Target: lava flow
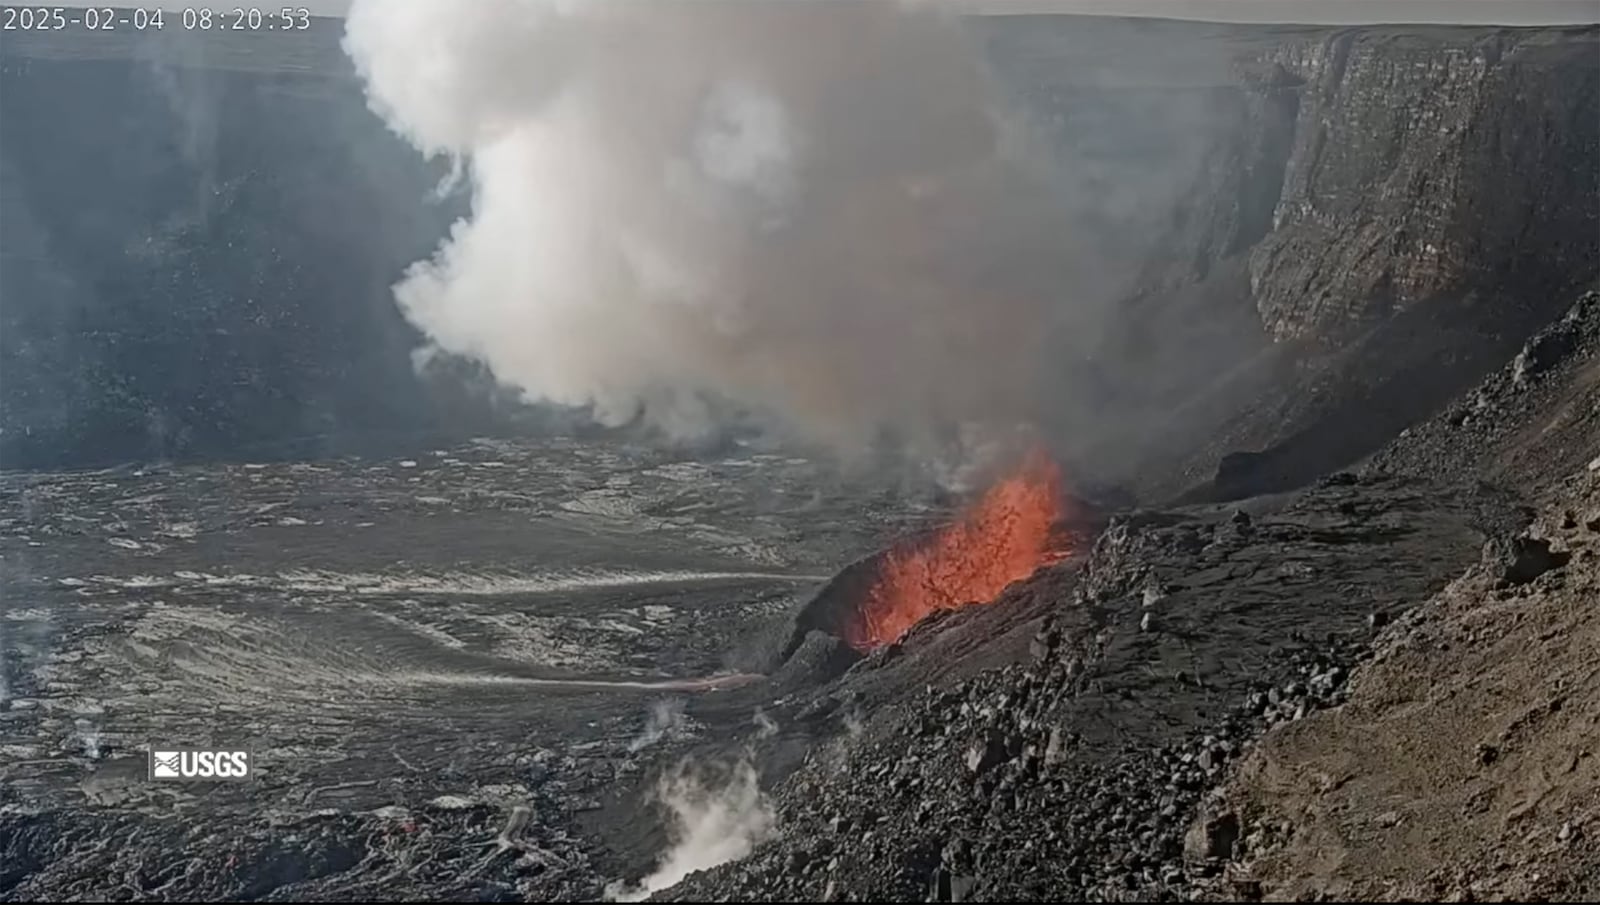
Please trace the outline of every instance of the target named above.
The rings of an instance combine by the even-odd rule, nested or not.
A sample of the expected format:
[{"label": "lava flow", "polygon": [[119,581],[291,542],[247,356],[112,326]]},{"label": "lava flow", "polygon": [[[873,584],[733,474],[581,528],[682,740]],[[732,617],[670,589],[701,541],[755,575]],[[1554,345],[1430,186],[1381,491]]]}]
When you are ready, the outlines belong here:
[{"label": "lava flow", "polygon": [[954,522],[920,544],[887,552],[844,640],[863,652],[897,640],[903,633],[929,614],[970,604],[992,603],[1008,585],[1067,555],[1059,549],[1052,529],[1063,514],[1060,471],[1046,453],[1035,449],[1016,470],[990,488]]}]

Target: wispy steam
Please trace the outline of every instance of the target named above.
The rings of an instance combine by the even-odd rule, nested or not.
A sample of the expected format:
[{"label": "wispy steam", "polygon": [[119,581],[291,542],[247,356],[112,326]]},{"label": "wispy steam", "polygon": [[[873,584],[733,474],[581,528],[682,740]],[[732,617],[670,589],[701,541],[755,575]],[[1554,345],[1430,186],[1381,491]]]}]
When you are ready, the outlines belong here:
[{"label": "wispy steam", "polygon": [[865,725],[858,707],[853,705],[843,714],[842,721],[846,730],[851,737],[858,737],[865,731]]},{"label": "wispy steam", "polygon": [[611,425],[640,418],[677,435],[695,435],[727,413],[758,417],[815,441],[856,449],[886,431],[914,440],[964,420],[1025,420],[1039,400],[1034,390],[1073,265],[1041,188],[1016,161],[981,59],[963,31],[916,4],[619,2],[567,0],[358,0],[348,19],[346,47],[367,83],[372,107],[422,152],[464,160],[475,203],[432,259],[415,265],[395,289],[399,305],[439,349],[479,359],[529,399],[585,407]]},{"label": "wispy steam", "polygon": [[0,622],[0,703],[4,703],[12,697],[9,678],[10,666],[7,657],[7,637],[4,622]]},{"label": "wispy steam", "polygon": [[76,735],[82,746],[85,756],[92,760],[99,760],[102,754],[101,739],[101,733],[91,720],[80,718],[75,721]]},{"label": "wispy steam", "polygon": [[772,830],[774,814],[759,786],[757,773],[749,758],[739,761],[725,776],[711,778],[685,761],[675,772],[664,777],[656,791],[660,801],[672,812],[674,841],[654,871],[632,888],[616,882],[607,889],[608,898],[617,901],[641,901],[655,892],[673,886],[692,873],[745,857]]},{"label": "wispy steam", "polygon": [[685,701],[681,699],[663,699],[651,705],[645,726],[639,735],[632,740],[628,747],[630,752],[637,752],[656,743],[669,733],[679,731],[685,724]]},{"label": "wispy steam", "polygon": [[752,721],[757,727],[757,737],[761,739],[770,738],[778,733],[779,727],[776,721],[762,709],[757,708],[753,717]]}]

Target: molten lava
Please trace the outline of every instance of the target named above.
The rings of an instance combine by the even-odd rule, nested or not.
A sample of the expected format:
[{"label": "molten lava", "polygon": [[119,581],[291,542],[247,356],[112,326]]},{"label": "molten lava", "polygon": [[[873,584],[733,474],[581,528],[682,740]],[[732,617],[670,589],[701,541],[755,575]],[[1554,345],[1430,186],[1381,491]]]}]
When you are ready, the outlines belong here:
[{"label": "molten lava", "polygon": [[1017,470],[994,485],[952,524],[938,531],[928,541],[885,553],[875,580],[860,605],[857,620],[847,628],[845,641],[858,650],[869,650],[894,641],[917,622],[932,613],[969,604],[993,602],[1008,585],[1065,556],[1054,539],[1053,528],[1062,515],[1061,477],[1056,466],[1041,450],[1031,453]]}]

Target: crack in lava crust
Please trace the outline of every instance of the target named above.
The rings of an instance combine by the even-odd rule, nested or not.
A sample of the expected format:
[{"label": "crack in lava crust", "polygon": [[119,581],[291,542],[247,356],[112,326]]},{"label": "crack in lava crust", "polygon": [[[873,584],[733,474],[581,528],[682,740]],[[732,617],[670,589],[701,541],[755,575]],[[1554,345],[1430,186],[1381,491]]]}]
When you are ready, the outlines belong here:
[{"label": "crack in lava crust", "polygon": [[853,620],[845,628],[845,641],[857,650],[867,651],[892,642],[925,617],[937,611],[994,601],[1007,586],[1068,555],[1054,529],[1065,513],[1060,470],[1045,452],[1033,450],[1017,469],[990,488],[952,524],[939,530],[929,539],[886,552]]}]

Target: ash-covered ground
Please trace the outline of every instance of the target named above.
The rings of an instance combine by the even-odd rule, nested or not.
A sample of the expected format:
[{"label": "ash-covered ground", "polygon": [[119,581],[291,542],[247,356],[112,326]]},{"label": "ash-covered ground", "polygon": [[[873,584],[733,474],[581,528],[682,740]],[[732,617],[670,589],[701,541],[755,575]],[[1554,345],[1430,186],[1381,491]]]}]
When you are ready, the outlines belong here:
[{"label": "ash-covered ground", "polygon": [[[801,459],[748,451],[709,461],[569,442],[481,443],[399,459],[141,468],[4,476],[0,770],[5,771],[2,888],[8,897],[165,898],[404,894],[402,875],[419,895],[599,896],[602,877],[587,862],[605,836],[632,822],[631,804],[606,809],[618,786],[633,781],[664,730],[688,736],[700,720],[749,723],[761,695],[748,685],[767,669],[787,616],[844,560],[940,515],[932,500],[851,483]],[[248,785],[155,785],[145,779],[145,750],[152,745],[246,747],[261,773]],[[516,805],[531,807],[534,870],[478,859]],[[451,855],[423,854],[446,839]]]}]

